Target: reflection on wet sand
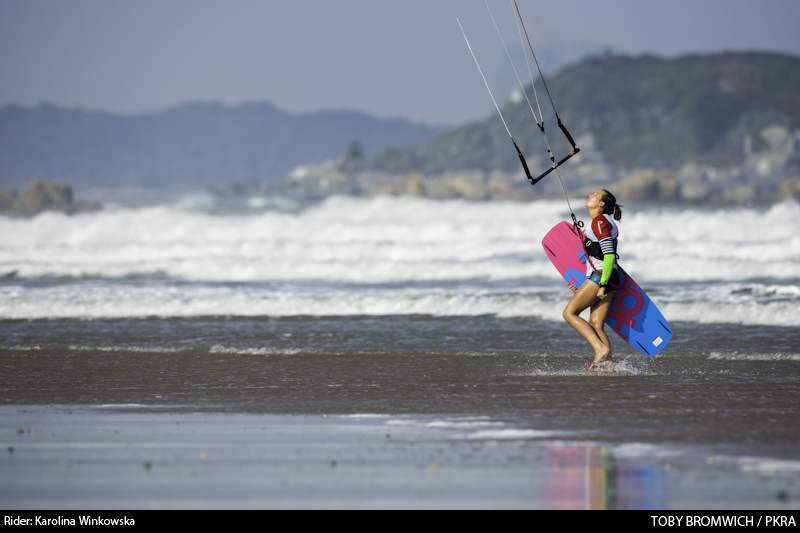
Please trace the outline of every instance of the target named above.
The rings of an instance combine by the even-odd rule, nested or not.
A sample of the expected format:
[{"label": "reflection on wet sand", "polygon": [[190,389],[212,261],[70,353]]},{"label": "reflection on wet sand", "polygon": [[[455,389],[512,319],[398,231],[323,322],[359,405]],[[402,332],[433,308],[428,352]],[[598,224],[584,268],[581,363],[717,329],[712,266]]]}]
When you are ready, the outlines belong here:
[{"label": "reflection on wet sand", "polygon": [[550,509],[662,509],[667,507],[669,482],[667,470],[651,467],[630,467],[618,468],[614,459],[604,446],[589,445],[549,446],[545,456],[546,479],[546,507]]}]

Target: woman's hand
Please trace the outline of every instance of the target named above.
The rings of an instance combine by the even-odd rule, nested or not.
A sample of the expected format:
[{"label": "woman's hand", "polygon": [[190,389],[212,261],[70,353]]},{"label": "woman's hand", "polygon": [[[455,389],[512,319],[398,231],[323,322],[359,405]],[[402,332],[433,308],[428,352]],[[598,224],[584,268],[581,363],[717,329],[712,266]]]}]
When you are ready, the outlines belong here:
[{"label": "woman's hand", "polygon": [[606,287],[602,286],[598,288],[597,297],[601,300],[603,300],[605,298],[606,294]]},{"label": "woman's hand", "polygon": [[578,288],[573,285],[568,285],[568,286],[573,293],[577,293]]}]

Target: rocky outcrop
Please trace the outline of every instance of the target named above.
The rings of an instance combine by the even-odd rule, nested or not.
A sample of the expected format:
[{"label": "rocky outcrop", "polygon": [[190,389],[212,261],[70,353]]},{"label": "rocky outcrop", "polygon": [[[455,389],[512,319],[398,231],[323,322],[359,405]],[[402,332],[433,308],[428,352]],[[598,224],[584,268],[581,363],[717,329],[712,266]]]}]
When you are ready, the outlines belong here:
[{"label": "rocky outcrop", "polygon": [[[605,187],[611,190],[620,201],[650,201],[666,203],[675,201],[678,196],[678,187],[672,171],[649,169],[642,169],[632,173],[620,181]],[[585,194],[589,194],[595,191],[597,187],[588,187],[581,191]]]},{"label": "rocky outcrop", "polygon": [[72,190],[69,186],[52,182],[38,182],[18,194],[15,189],[8,189],[0,190],[0,213],[8,214],[16,216],[33,216],[44,211],[50,210],[70,214],[95,211],[100,209],[100,205],[80,200],[74,200]]},{"label": "rocky outcrop", "polygon": [[0,192],[0,212],[5,212],[11,210],[17,197],[17,191],[13,189],[2,189]]},{"label": "rocky outcrop", "polygon": [[793,195],[793,182],[800,174],[800,129],[793,131],[779,124],[772,124],[760,130],[757,138],[745,137],[742,149],[744,161],[739,165],[717,166],[700,164],[692,162],[684,165],[675,172],[677,187],[677,200],[689,203],[708,203],[741,204],[778,199]]},{"label": "rocky outcrop", "polygon": [[272,196],[282,196],[303,200],[312,200],[334,195],[375,196],[383,195],[400,196],[411,196],[440,199],[495,200],[523,201],[532,199],[536,196],[523,175],[513,175],[502,172],[486,172],[482,171],[456,172],[427,176],[417,173],[396,174],[377,172],[362,172],[350,174],[343,173],[335,161],[319,166],[301,166],[293,170],[282,184],[263,190],[265,194]]},{"label": "rocky outcrop", "polygon": [[[647,168],[620,169],[610,164],[604,154],[596,146],[595,140],[591,134],[584,134],[576,141],[585,148],[562,168],[563,183],[570,194],[588,195],[600,188],[608,188],[622,201],[643,201],[665,203],[728,205],[743,205],[792,198],[800,198],[800,129],[791,132],[780,124],[772,124],[762,129],[755,141],[751,139],[742,147],[746,156],[742,164],[723,166],[694,163],[688,163],[675,170]],[[435,194],[436,186],[442,187],[441,180],[431,182],[421,177],[412,183],[379,189],[381,193],[481,199],[499,198],[497,194],[487,194],[473,184],[469,193]],[[515,199],[537,197],[554,197],[562,195],[561,186],[554,173],[522,194],[517,193]],[[504,185],[516,191],[521,175],[494,172],[498,180]],[[449,174],[447,180],[452,183],[450,190],[470,190],[459,184],[469,172]],[[529,167],[533,161],[537,169],[548,167],[544,161],[529,158]]]},{"label": "rocky outcrop", "polygon": [[371,192],[370,196],[384,195],[401,196],[405,195],[438,199],[494,200],[525,201],[533,198],[532,189],[526,189],[515,186],[502,179],[490,176],[477,176],[462,173],[426,178],[418,174],[412,175],[403,181],[377,188]]},{"label": "rocky outcrop", "polygon": [[800,177],[794,177],[788,179],[782,184],[781,189],[779,195],[779,199],[785,199],[792,198],[800,200]]}]

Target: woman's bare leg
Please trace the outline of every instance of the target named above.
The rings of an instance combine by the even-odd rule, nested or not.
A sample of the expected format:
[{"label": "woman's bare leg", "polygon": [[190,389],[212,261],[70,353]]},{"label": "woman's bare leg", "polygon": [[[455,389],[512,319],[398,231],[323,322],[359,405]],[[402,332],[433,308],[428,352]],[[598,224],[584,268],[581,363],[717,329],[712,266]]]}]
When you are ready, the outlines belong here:
[{"label": "woman's bare leg", "polygon": [[590,320],[590,324],[598,336],[605,345],[610,347],[610,341],[604,330],[605,323],[613,303],[616,291],[610,291],[603,300],[598,299],[591,307]]},{"label": "woman's bare leg", "polygon": [[603,300],[598,299],[591,307],[590,319],[589,323],[594,330],[598,337],[609,350],[607,354],[599,359],[596,357],[590,368],[592,368],[601,362],[611,362],[611,350],[610,341],[604,330],[605,323],[613,303],[617,291],[610,291]]},{"label": "woman's bare leg", "polygon": [[606,356],[610,351],[607,336],[604,342],[598,335],[596,330],[585,320],[578,315],[588,307],[593,307],[596,302],[600,301],[597,297],[598,285],[591,281],[586,280],[575,292],[562,314],[562,317],[591,344],[595,352],[595,361],[599,360]]}]

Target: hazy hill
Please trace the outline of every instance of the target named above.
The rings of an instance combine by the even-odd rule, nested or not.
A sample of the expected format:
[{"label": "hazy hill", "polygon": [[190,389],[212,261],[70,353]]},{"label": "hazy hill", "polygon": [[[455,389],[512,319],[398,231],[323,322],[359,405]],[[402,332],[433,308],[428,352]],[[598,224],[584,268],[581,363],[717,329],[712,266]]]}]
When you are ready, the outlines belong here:
[{"label": "hazy hill", "polygon": [[[612,55],[590,58],[562,70],[548,80],[548,86],[561,118],[575,138],[590,138],[594,148],[609,163],[617,167],[643,167],[661,169],[675,169],[689,162],[720,166],[741,164],[750,152],[764,149],[767,143],[760,132],[768,126],[777,124],[791,131],[800,127],[800,58],[770,53],[726,53],[713,55],[695,55],[669,60],[650,55],[635,57]],[[417,172],[428,175],[465,170],[493,170],[516,171],[520,165],[516,153],[496,113],[483,121],[470,123],[406,150],[390,150],[376,157],[347,163],[344,171]],[[519,147],[540,166],[548,162],[535,159],[546,154],[543,140],[524,99],[517,99],[504,105],[502,112]],[[558,129],[544,89],[539,81],[537,89],[545,117],[546,130],[557,155],[567,154],[569,146]],[[533,94],[529,87],[528,94],[533,103]]]},{"label": "hazy hill", "polygon": [[405,148],[440,133],[443,129],[401,120],[380,120],[361,112],[331,111],[300,114],[284,112],[267,102],[243,105],[189,104],[159,112],[129,116],[44,105],[33,108],[9,106],[0,109],[0,187],[18,187],[40,180],[68,183],[80,191],[126,187],[165,190],[196,189],[205,185],[252,179],[274,182],[281,180],[289,170],[300,164],[313,163],[341,157],[353,142],[358,142],[365,155],[375,154],[389,147]]}]

